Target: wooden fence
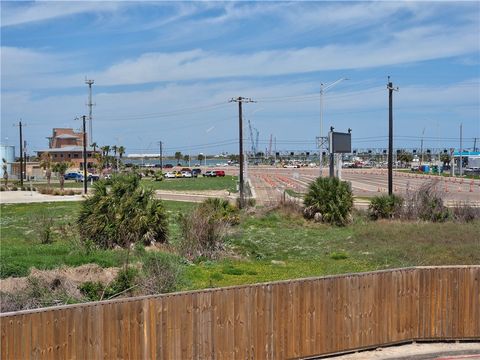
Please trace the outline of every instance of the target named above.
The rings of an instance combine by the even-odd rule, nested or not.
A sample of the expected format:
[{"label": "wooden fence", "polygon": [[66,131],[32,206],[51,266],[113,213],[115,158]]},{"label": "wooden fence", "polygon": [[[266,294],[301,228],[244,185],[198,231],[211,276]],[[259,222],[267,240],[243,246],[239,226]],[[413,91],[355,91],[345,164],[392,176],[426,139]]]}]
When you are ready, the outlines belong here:
[{"label": "wooden fence", "polygon": [[480,339],[480,266],[458,266],[454,267],[421,267],[307,279],[125,299],[1,314],[1,359],[28,359],[33,358],[66,359],[275,359],[300,358],[415,340]]}]

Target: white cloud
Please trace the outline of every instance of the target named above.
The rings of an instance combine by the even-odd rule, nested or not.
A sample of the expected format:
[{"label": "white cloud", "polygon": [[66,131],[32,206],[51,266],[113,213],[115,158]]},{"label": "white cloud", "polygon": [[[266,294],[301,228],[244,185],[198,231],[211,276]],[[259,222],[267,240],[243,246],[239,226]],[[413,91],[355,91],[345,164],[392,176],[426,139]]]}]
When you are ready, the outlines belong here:
[{"label": "white cloud", "polygon": [[111,12],[115,11],[126,3],[110,1],[97,2],[91,1],[67,1],[63,2],[57,1],[36,1],[38,2],[22,4],[21,2],[10,2],[2,3],[2,7],[1,26],[3,27],[19,25],[48,20],[90,12]]}]

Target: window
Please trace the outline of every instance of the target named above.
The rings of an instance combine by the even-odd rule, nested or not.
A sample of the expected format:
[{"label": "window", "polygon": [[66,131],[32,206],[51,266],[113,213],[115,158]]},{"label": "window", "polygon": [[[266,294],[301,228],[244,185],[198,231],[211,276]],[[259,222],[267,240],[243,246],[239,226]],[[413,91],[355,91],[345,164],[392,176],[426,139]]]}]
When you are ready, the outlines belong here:
[{"label": "window", "polygon": [[79,154],[75,153],[74,156],[74,158],[78,158],[79,156]]}]

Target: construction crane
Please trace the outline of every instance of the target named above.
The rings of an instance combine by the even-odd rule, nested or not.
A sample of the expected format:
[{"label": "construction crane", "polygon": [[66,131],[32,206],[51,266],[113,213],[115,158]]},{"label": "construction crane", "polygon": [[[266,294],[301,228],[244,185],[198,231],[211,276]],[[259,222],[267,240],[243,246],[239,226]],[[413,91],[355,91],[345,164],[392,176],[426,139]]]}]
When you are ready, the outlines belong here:
[{"label": "construction crane", "polygon": [[251,145],[252,156],[255,156],[256,153],[254,135],[253,137],[253,132],[250,120],[248,120],[249,131],[250,135]]}]

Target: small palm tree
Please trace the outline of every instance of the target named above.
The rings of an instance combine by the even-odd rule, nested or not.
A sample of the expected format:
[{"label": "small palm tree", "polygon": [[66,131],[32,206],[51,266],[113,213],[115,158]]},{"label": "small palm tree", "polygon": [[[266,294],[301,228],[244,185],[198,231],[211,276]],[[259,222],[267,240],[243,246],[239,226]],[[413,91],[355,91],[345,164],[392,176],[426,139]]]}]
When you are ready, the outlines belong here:
[{"label": "small palm tree", "polygon": [[120,159],[122,158],[125,152],[125,147],[123,146],[119,146],[117,150],[119,155]]},{"label": "small palm tree", "polygon": [[178,151],[176,151],[174,156],[177,161],[178,164],[179,162],[182,157],[182,153]]},{"label": "small palm tree", "polygon": [[112,146],[112,150],[114,153],[114,157],[116,157],[118,149],[119,148],[115,145]]},{"label": "small palm tree", "polygon": [[45,175],[47,179],[48,187],[50,187],[51,181],[51,176],[52,172],[51,168],[52,166],[52,162],[50,153],[46,152],[47,153],[42,153],[41,157],[40,166],[42,168],[45,170]]},{"label": "small palm tree", "polygon": [[5,187],[8,187],[8,171],[7,162],[5,158],[2,158],[2,166],[3,176]]},{"label": "small palm tree", "polygon": [[93,147],[93,151],[96,152],[96,150],[98,146],[99,145],[95,142],[94,142],[89,146]]},{"label": "small palm tree", "polygon": [[64,177],[67,170],[71,165],[69,162],[58,162],[53,165],[52,170],[56,173],[59,180],[60,186],[60,188],[63,192],[64,188],[64,184],[65,180]]}]

